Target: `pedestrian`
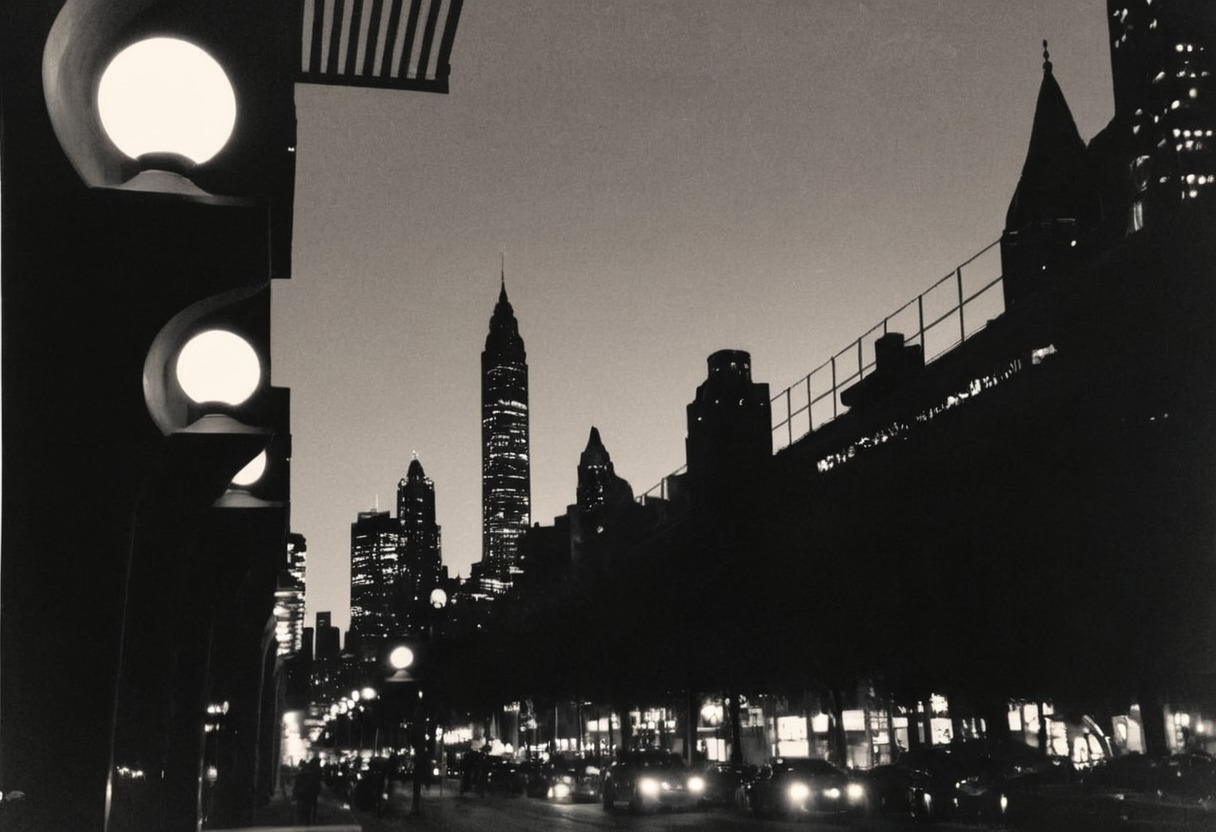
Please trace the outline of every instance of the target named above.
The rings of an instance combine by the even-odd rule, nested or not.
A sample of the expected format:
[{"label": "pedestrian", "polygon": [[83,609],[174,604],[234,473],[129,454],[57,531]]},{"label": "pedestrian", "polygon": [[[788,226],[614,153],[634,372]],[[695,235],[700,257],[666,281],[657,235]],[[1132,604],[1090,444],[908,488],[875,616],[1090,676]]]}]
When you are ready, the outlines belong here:
[{"label": "pedestrian", "polygon": [[296,803],[297,819],[301,824],[312,825],[315,821],[318,801],[321,785],[320,759],[313,758],[301,764],[300,769],[296,776],[293,788],[293,797]]}]

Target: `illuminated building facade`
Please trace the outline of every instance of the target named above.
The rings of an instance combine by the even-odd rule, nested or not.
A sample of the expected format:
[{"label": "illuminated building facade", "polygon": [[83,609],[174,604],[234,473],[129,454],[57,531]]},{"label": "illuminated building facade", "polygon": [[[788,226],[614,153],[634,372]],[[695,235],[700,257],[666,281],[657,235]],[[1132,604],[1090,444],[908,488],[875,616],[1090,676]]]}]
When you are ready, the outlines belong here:
[{"label": "illuminated building facade", "polygon": [[396,625],[394,612],[395,592],[399,570],[400,526],[388,511],[372,511],[359,512],[356,522],[351,524],[350,567],[351,592],[350,631],[362,644],[395,635]]},{"label": "illuminated building facade", "polygon": [[303,646],[305,611],[306,568],[307,544],[304,535],[290,534],[287,540],[287,566],[280,574],[275,596],[274,616],[276,629],[277,655],[281,657],[300,652]]},{"label": "illuminated building facade", "polygon": [[519,573],[518,539],[530,525],[530,465],[528,397],[528,373],[525,348],[512,307],[507,297],[504,276],[481,358],[482,380],[483,589],[492,596],[505,592]]},{"label": "illuminated building facade", "polygon": [[1121,178],[1130,185],[1131,199],[1119,217],[1129,232],[1200,203],[1210,205],[1216,198],[1216,84],[1211,74],[1216,65],[1216,8],[1209,0],[1108,0],[1108,19],[1116,115],[1109,130],[1119,131],[1115,142],[1125,148],[1120,167]]},{"label": "illuminated building facade", "polygon": [[397,495],[397,514],[400,527],[398,598],[399,631],[418,632],[426,626],[430,594],[440,584],[443,577],[441,555],[441,534],[435,518],[435,491],[433,482],[426,476],[419,460],[415,458],[411,461],[406,477],[399,481]]}]

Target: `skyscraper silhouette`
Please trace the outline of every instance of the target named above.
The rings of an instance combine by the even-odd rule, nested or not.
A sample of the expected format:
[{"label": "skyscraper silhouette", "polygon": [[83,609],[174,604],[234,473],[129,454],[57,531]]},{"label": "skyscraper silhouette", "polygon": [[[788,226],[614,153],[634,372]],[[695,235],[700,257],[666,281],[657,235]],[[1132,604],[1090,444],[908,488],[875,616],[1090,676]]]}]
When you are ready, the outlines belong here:
[{"label": "skyscraper silhouette", "polygon": [[415,458],[410,463],[406,477],[399,481],[397,495],[397,514],[400,527],[400,542],[398,600],[398,614],[399,629],[403,632],[420,632],[427,626],[426,617],[430,594],[440,583],[442,575],[440,527],[436,524],[434,483],[426,476],[419,459]]},{"label": "skyscraper silhouette", "polygon": [[528,384],[526,353],[513,310],[507,296],[503,273],[499,297],[492,315],[482,357],[482,439],[483,523],[482,590],[496,596],[509,588],[515,575],[519,574],[518,538],[528,528],[530,520],[530,474]]}]

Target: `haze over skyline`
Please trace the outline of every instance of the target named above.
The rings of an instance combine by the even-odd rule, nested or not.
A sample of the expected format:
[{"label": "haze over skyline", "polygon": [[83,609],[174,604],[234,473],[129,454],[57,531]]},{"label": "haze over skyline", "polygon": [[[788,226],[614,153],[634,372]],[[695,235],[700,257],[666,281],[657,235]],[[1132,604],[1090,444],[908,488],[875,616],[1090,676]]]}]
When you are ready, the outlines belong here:
[{"label": "haze over skyline", "polygon": [[390,511],[414,451],[434,484],[445,566],[464,576],[481,556],[479,359],[499,286],[500,262],[529,357],[533,522],[548,524],[574,500],[575,468],[592,424],[598,427],[618,473],[640,494],[684,462],[685,408],[705,374],[705,358],[720,347],[751,351],[754,377],[779,392],[999,236],[1025,154],[1042,70],[1041,40],[1048,39],[1055,72],[1085,141],[1113,114],[1103,0],[795,2],[543,2],[466,0],[453,55],[449,96],[300,85],[294,280],[274,285],[273,382],[292,388],[293,468],[292,529],[308,537],[308,622],[327,609],[344,631],[349,621],[349,525],[376,501]]}]

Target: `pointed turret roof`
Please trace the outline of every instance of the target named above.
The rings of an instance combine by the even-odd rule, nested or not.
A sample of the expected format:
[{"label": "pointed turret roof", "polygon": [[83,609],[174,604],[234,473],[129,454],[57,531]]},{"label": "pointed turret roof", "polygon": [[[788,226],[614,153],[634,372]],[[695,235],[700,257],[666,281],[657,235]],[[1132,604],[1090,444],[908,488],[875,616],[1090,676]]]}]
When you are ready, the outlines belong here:
[{"label": "pointed turret roof", "polygon": [[1053,66],[1044,40],[1043,78],[1040,86],[1027,154],[1019,181],[1007,213],[1006,229],[1014,229],[1043,220],[1074,219],[1086,223],[1097,217],[1097,193],[1086,148],[1062,91],[1053,74]]},{"label": "pointed turret roof", "polygon": [[491,318],[486,341],[486,351],[493,350],[497,352],[512,351],[523,352],[524,346],[518,330],[518,323],[505,288],[505,271],[500,276],[500,292]]},{"label": "pointed turret roof", "polygon": [[407,475],[407,480],[414,481],[425,480],[425,474],[418,458],[415,455],[408,468]]},{"label": "pointed turret roof", "polygon": [[589,438],[585,449],[580,458],[580,465],[599,464],[610,464],[610,457],[602,441],[597,427],[591,426]]}]

